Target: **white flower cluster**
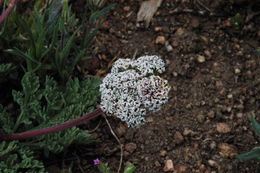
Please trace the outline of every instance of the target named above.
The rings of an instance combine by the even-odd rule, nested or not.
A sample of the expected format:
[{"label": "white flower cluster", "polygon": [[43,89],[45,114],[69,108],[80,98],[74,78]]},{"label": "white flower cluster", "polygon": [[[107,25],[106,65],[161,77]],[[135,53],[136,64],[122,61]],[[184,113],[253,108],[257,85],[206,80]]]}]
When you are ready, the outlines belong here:
[{"label": "white flower cluster", "polygon": [[162,104],[166,103],[168,99],[168,93],[170,89],[168,81],[163,79],[155,75],[165,71],[165,65],[162,59],[157,56],[143,56],[135,60],[127,59],[118,59],[114,64],[112,68],[110,73],[103,79],[103,83],[100,85],[101,99],[101,109],[110,115],[115,115],[123,121],[127,123],[129,127],[133,127],[140,124],[143,124],[145,120],[146,110],[154,112],[160,110]]}]

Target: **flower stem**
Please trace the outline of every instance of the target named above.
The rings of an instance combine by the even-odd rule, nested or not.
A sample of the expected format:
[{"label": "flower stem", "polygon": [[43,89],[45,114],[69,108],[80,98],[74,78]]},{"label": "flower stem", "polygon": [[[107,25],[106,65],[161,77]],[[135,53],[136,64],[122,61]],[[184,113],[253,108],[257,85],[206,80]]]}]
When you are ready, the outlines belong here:
[{"label": "flower stem", "polygon": [[8,141],[25,139],[40,136],[46,134],[48,134],[60,131],[80,124],[87,120],[89,120],[102,114],[104,112],[99,108],[95,110],[94,111],[83,116],[74,120],[70,121],[54,126],[46,128],[35,130],[19,133],[10,134],[0,135],[0,141]]},{"label": "flower stem", "polygon": [[[7,9],[1,14],[0,19],[0,26],[4,21],[10,14],[13,10],[17,2],[17,0],[11,0],[11,1]],[[0,2],[0,6],[3,1],[1,0]]]}]

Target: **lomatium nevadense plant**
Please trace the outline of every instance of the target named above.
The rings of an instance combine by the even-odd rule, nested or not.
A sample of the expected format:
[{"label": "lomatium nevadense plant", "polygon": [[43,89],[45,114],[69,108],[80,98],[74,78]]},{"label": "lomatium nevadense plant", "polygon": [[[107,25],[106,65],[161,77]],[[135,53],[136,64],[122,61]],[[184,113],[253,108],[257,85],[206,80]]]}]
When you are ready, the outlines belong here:
[{"label": "lomatium nevadense plant", "polygon": [[101,99],[101,109],[109,115],[115,115],[123,121],[127,123],[128,127],[134,127],[141,124],[145,123],[145,116],[148,110],[149,111],[155,112],[161,109],[162,105],[167,102],[168,98],[168,94],[170,90],[170,86],[168,85],[168,81],[163,79],[157,75],[165,72],[165,64],[162,59],[157,56],[142,56],[135,60],[129,59],[120,59],[115,62],[112,68],[110,73],[103,79],[103,83],[100,85]]}]

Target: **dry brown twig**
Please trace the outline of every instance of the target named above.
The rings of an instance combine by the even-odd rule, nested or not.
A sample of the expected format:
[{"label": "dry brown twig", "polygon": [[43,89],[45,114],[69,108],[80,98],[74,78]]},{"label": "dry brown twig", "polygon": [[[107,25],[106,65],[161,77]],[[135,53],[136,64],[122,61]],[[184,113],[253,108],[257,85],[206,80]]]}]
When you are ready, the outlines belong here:
[{"label": "dry brown twig", "polygon": [[211,10],[199,0],[194,1],[199,4],[199,5],[205,9],[210,13],[212,13],[212,10]]},{"label": "dry brown twig", "polygon": [[91,134],[92,133],[96,131],[99,127],[101,123],[101,121],[100,119],[97,125],[94,129],[88,130],[86,130],[86,132]]},{"label": "dry brown twig", "polygon": [[103,114],[101,115],[105,118],[106,122],[107,123],[111,133],[115,138],[119,144],[120,146],[120,161],[117,173],[121,173],[120,172],[122,166],[123,156],[123,148],[121,143],[119,139],[115,133],[114,132],[108,120],[107,119],[105,114]]}]

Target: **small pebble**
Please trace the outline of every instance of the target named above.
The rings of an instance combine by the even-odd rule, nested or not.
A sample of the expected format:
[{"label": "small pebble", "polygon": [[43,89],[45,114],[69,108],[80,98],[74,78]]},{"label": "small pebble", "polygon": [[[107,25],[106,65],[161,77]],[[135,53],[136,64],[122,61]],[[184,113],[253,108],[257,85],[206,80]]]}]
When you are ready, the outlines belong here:
[{"label": "small pebble", "polygon": [[205,56],[200,55],[197,57],[197,61],[200,63],[204,63],[206,61]]},{"label": "small pebble", "polygon": [[242,118],[243,117],[243,113],[237,113],[236,116],[238,118]]},{"label": "small pebble", "polygon": [[165,45],[166,39],[164,36],[158,36],[155,41],[156,44],[160,44]]},{"label": "small pebble", "polygon": [[117,135],[120,137],[126,133],[126,128],[123,124],[119,124],[119,125],[116,129]]},{"label": "small pebble", "polygon": [[204,36],[200,36],[200,38],[199,39],[205,43],[207,44],[209,42],[208,38]]},{"label": "small pebble", "polygon": [[252,73],[249,69],[247,72],[246,70],[246,76],[250,79],[254,78],[253,77]]},{"label": "small pebble", "polygon": [[124,150],[123,155],[125,157],[127,157],[131,154],[129,152],[125,151]]},{"label": "small pebble", "polygon": [[153,117],[149,116],[148,118],[147,116],[147,120],[146,118],[147,122],[153,122]]},{"label": "small pebble", "polygon": [[235,44],[234,47],[236,49],[240,49],[240,45],[239,44]]},{"label": "small pebble", "polygon": [[131,6],[125,6],[123,9],[124,11],[129,12],[131,8],[129,7]]},{"label": "small pebble", "polygon": [[213,149],[217,148],[216,147],[216,142],[214,141],[213,140],[210,144],[210,148]]},{"label": "small pebble", "polygon": [[215,116],[215,112],[211,110],[211,111],[208,112],[207,116],[210,118],[214,118]]},{"label": "small pebble", "polygon": [[174,49],[173,48],[170,44],[166,46],[166,50],[169,52],[170,52]]},{"label": "small pebble", "polygon": [[165,165],[163,169],[164,172],[169,172],[174,170],[174,168],[173,161],[169,159],[170,160],[166,160]]},{"label": "small pebble", "polygon": [[233,98],[233,95],[232,94],[228,94],[227,97],[229,99]]},{"label": "small pebble", "polygon": [[155,166],[157,167],[161,167],[161,163],[160,165],[159,161],[155,161]]},{"label": "small pebble", "polygon": [[211,56],[212,58],[212,56],[209,50],[205,50],[204,53],[206,56],[210,58]]},{"label": "small pebble", "polygon": [[218,132],[221,133],[228,133],[232,130],[231,129],[228,125],[229,124],[223,123],[217,123],[217,126],[216,127]]},{"label": "small pebble", "polygon": [[212,167],[218,167],[218,165],[216,161],[212,160],[208,160],[208,164]]},{"label": "small pebble", "polygon": [[235,70],[235,74],[238,74],[242,71],[240,69],[236,68]]},{"label": "small pebble", "polygon": [[234,146],[226,143],[222,143],[218,146],[220,150],[220,155],[224,157],[231,158],[236,155],[238,154],[238,153]]},{"label": "small pebble", "polygon": [[205,119],[205,116],[201,114],[200,113],[197,117],[198,122],[203,123]]},{"label": "small pebble", "polygon": [[179,144],[183,143],[184,139],[184,138],[180,132],[178,130],[174,135],[174,142],[175,144]]},{"label": "small pebble", "polygon": [[179,45],[177,41],[174,41],[170,44],[174,47],[178,47],[178,45]]},{"label": "small pebble", "polygon": [[131,142],[131,143],[126,144],[125,146],[125,150],[129,152],[130,153],[132,153],[136,150],[137,146],[136,144]]},{"label": "small pebble", "polygon": [[199,169],[201,172],[205,172],[206,170],[206,166],[203,164],[202,163],[199,167]]},{"label": "small pebble", "polygon": [[177,77],[178,75],[178,73],[176,72],[174,72],[172,73],[174,77]]},{"label": "small pebble", "polygon": [[191,130],[189,129],[187,129],[185,128],[183,134],[185,136],[191,135],[195,133]]},{"label": "small pebble", "polygon": [[235,54],[238,56],[243,56],[243,51],[239,51]]},{"label": "small pebble", "polygon": [[165,150],[161,150],[160,152],[160,156],[164,157],[165,155],[166,157],[167,151]]},{"label": "small pebble", "polygon": [[184,35],[185,31],[185,29],[183,28],[178,28],[176,32],[174,33],[178,36],[180,36]]},{"label": "small pebble", "polygon": [[177,173],[185,173],[188,167],[185,165],[180,165],[177,170]]},{"label": "small pebble", "polygon": [[162,27],[155,27],[154,30],[155,31],[157,32],[162,31]]},{"label": "small pebble", "polygon": [[216,81],[215,86],[218,88],[222,88],[223,86],[223,82],[221,81]]}]

